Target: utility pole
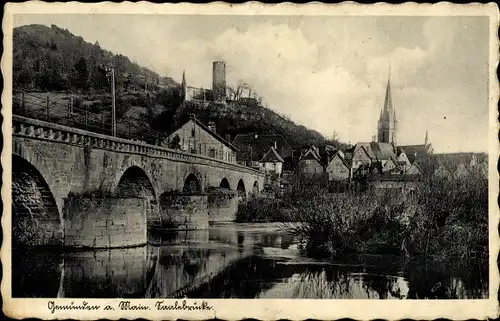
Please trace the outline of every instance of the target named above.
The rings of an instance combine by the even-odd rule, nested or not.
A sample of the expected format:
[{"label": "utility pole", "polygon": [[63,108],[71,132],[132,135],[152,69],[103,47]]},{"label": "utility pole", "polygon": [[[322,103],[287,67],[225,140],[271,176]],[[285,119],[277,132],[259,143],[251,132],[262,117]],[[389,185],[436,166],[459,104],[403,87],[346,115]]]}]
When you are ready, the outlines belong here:
[{"label": "utility pole", "polygon": [[105,69],[107,73],[111,75],[111,83],[112,113],[112,136],[116,136],[116,113],[115,92],[115,72],[114,68],[110,67],[106,67]]}]

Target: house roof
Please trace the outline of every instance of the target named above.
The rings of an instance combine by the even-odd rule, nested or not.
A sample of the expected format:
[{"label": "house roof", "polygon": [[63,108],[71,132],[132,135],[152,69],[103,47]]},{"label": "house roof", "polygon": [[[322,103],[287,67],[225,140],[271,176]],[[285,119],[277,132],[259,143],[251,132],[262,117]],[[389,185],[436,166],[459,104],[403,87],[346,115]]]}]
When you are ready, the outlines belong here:
[{"label": "house roof", "polygon": [[300,160],[315,160],[319,162],[320,162],[321,159],[320,156],[316,150],[317,149],[311,148],[309,149],[308,149],[306,153],[302,156]]},{"label": "house roof", "polygon": [[402,153],[400,152],[405,152],[405,153],[412,164],[416,159],[417,159],[429,154],[430,146],[430,145],[421,144],[419,145],[409,145],[399,146],[398,149],[398,155]]},{"label": "house roof", "polygon": [[234,151],[239,152],[238,148],[222,137],[213,131],[200,121],[194,117],[192,117],[187,121],[183,124],[183,125],[178,128],[180,128],[186,125],[189,121],[193,121],[195,124],[199,126],[205,131],[215,138],[228,147]]},{"label": "house roof", "polygon": [[[343,152],[339,150],[337,150],[333,155],[333,156],[329,158],[328,163],[329,164],[330,164],[332,160],[336,157],[338,157],[347,168],[350,168],[350,163],[347,161],[346,160]],[[351,160],[351,165],[352,163],[352,158]]]},{"label": "house roof", "polygon": [[247,160],[258,161],[268,152],[271,147],[274,147],[276,141],[277,146],[276,151],[280,156],[285,159],[292,156],[292,149],[288,143],[282,135],[278,134],[260,135],[262,134],[238,134],[231,143],[239,149],[237,156],[237,158],[241,160]]},{"label": "house roof", "polygon": [[373,159],[375,158],[375,155],[372,150],[370,144],[372,143],[368,142],[359,142],[358,144],[357,142],[353,149],[353,152],[355,152],[360,149],[363,148],[365,152],[368,156],[369,157]]},{"label": "house roof", "polygon": [[374,142],[370,144],[370,146],[373,152],[378,160],[388,160],[396,156],[393,145],[389,143],[378,143]]},{"label": "house roof", "polygon": [[274,163],[279,162],[283,163],[284,161],[283,159],[277,152],[274,148],[275,147],[271,147],[269,150],[260,161],[262,163]]}]

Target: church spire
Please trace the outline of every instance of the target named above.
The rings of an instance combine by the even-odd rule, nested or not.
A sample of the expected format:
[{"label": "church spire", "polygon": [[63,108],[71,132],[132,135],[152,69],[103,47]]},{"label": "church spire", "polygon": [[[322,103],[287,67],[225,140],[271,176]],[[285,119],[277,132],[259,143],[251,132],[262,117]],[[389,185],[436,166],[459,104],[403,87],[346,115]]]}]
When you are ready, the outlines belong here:
[{"label": "church spire", "polygon": [[428,130],[426,130],[425,139],[425,145],[428,145]]},{"label": "church spire", "polygon": [[389,113],[393,112],[392,99],[391,94],[390,75],[390,65],[389,68],[389,72],[387,85],[385,98],[384,107],[384,112],[386,111]]}]

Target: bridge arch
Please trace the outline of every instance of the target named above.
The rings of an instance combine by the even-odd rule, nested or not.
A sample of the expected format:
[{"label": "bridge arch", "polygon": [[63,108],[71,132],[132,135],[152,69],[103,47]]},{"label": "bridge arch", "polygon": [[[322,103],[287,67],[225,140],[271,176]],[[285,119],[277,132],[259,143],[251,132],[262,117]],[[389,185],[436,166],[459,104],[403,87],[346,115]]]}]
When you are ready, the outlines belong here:
[{"label": "bridge arch", "polygon": [[221,188],[223,188],[230,189],[230,185],[228,180],[226,179],[228,178],[223,178],[220,183],[219,186]]},{"label": "bridge arch", "polygon": [[238,182],[237,186],[237,190],[238,196],[241,202],[242,201],[246,200],[246,190],[244,182],[241,178]]},{"label": "bridge arch", "polygon": [[12,238],[13,246],[59,245],[63,244],[63,221],[61,212],[58,207],[54,194],[43,175],[40,172],[33,164],[22,157],[16,155],[12,155]]},{"label": "bridge arch", "polygon": [[184,181],[183,190],[184,193],[201,193],[202,191],[201,183],[200,181],[195,174],[191,173],[186,177]]},{"label": "bridge arch", "polygon": [[144,170],[138,166],[134,165],[125,170],[121,176],[116,187],[115,191],[115,195],[121,197],[143,197],[147,198],[151,200],[156,200],[156,192],[154,187],[152,181]]}]

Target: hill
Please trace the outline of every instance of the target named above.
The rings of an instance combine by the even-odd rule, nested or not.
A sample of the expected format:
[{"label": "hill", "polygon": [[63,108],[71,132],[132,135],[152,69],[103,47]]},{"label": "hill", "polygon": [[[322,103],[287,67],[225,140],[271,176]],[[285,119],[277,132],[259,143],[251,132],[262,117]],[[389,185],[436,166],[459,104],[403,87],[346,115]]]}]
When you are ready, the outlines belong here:
[{"label": "hill", "polygon": [[[205,123],[214,122],[220,135],[234,137],[237,133],[282,134],[294,149],[300,149],[309,144],[324,145],[326,140],[320,133],[296,124],[292,121],[263,106],[255,99],[241,99],[228,105],[212,103],[205,105],[189,102],[182,104],[180,84],[169,76],[160,76],[155,72],[139,65],[120,54],[115,54],[100,47],[99,43],[92,44],[64,29],[55,26],[27,25],[14,28],[13,43],[13,77],[14,89],[30,93],[23,95],[26,107],[32,111],[43,110],[46,100],[60,109],[54,107],[52,121],[61,121],[67,117],[65,107],[72,101],[76,110],[89,115],[96,122],[109,124],[111,105],[110,84],[101,66],[111,66],[115,68],[117,121],[119,127],[127,127],[127,133],[138,138],[143,137],[142,133],[152,129],[167,134],[193,114]],[[76,127],[84,125],[71,123]]]},{"label": "hill", "polygon": [[153,91],[170,84],[176,84],[171,78],[161,77],[156,73],[133,62],[123,55],[116,55],[101,48],[98,42],[92,44],[85,41],[82,37],[76,36],[67,30],[53,25],[49,27],[41,25],[28,25],[14,28],[13,37],[13,82],[15,88],[21,88],[54,91],[66,90],[76,92],[102,91],[108,88],[107,79],[100,66],[111,66],[115,68],[116,86],[117,92],[135,90],[145,86],[146,81]]}]

